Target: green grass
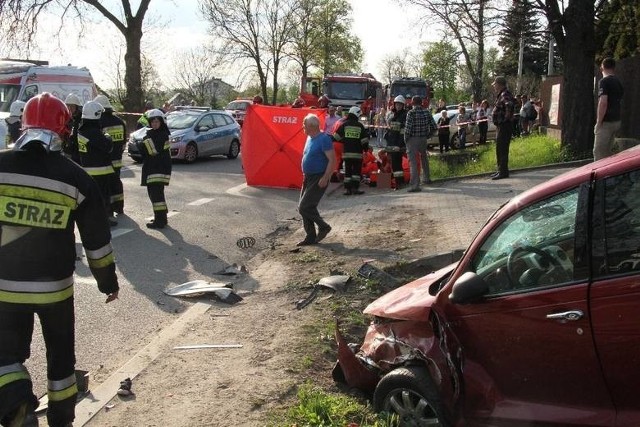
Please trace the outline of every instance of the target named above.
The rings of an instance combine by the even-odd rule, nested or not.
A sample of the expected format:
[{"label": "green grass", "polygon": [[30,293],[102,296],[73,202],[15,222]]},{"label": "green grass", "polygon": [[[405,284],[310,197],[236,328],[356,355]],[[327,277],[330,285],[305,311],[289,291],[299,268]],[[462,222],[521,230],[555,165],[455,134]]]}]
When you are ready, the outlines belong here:
[{"label": "green grass", "polygon": [[[442,156],[430,156],[430,172],[432,179],[441,179],[494,172],[496,168],[495,141],[488,144],[472,148],[468,148],[464,151],[453,151]],[[566,153],[561,149],[560,140],[545,135],[534,135],[513,139],[510,144],[509,165],[510,170],[563,162],[566,158]],[[459,165],[454,159],[458,159],[463,155],[469,156],[469,160]],[[455,161],[446,161],[447,158]]]}]

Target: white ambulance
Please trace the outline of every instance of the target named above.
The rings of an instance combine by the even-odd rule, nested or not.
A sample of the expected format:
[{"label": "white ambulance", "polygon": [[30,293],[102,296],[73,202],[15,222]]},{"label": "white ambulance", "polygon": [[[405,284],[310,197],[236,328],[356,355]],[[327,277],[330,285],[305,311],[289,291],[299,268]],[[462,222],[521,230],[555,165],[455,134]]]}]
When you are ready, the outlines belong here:
[{"label": "white ambulance", "polygon": [[27,62],[0,60],[0,149],[6,148],[6,143],[8,139],[5,119],[9,116],[11,103],[16,100],[26,101],[39,93],[48,92],[63,100],[71,93],[75,93],[84,102],[94,99],[97,94],[96,86],[88,69],[71,66],[56,66],[38,65]]}]

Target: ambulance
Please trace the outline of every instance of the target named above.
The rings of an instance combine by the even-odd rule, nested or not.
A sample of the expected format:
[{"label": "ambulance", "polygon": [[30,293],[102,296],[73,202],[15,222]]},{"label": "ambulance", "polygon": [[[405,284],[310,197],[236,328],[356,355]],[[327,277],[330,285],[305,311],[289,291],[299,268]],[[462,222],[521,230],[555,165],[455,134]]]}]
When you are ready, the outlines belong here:
[{"label": "ambulance", "polygon": [[63,100],[71,93],[75,93],[84,102],[94,99],[97,94],[96,86],[88,69],[71,66],[57,66],[39,65],[29,62],[6,60],[0,60],[0,149],[6,148],[8,139],[5,119],[9,116],[10,107],[13,101],[18,100],[26,101],[39,93],[48,92]]}]

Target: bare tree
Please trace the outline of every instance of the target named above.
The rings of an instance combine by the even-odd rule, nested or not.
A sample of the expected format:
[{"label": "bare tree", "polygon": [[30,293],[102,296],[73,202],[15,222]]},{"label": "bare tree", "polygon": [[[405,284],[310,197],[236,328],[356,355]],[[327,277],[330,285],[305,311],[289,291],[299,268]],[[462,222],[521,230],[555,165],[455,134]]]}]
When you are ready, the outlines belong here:
[{"label": "bare tree", "polygon": [[[485,38],[492,31],[496,16],[489,14],[489,0],[399,0],[403,2],[418,5],[425,10],[429,18],[435,17],[437,21],[443,24],[456,40],[460,48],[465,65],[472,82],[472,91],[474,100],[479,101],[482,94],[482,77],[484,72],[485,46]],[[477,55],[472,55],[472,48],[476,51]],[[426,22],[432,22],[428,18]]]},{"label": "bare tree", "polygon": [[407,77],[420,76],[422,73],[422,65],[423,61],[420,59],[416,59],[415,57],[408,48],[407,48],[399,52],[386,55],[382,60],[379,66],[379,69],[382,73],[382,78],[389,85],[395,78],[402,77]]},{"label": "bare tree", "polygon": [[174,84],[182,93],[186,97],[194,100],[200,105],[213,105],[218,94],[216,92],[216,78],[215,74],[218,69],[219,65],[223,62],[219,55],[198,49],[192,49],[181,54],[178,58],[175,64],[176,71],[173,76],[175,80]]},{"label": "bare tree", "polygon": [[73,19],[83,20],[93,12],[97,12],[111,22],[125,38],[126,48],[124,59],[125,63],[125,72],[124,79],[126,90],[126,94],[123,99],[123,106],[129,111],[138,111],[142,106],[143,94],[142,90],[141,69],[142,63],[141,48],[142,30],[143,22],[151,0],[140,0],[138,10],[134,13],[129,0],[121,0],[117,11],[111,10],[104,1],[92,0],[0,0],[0,29],[4,35],[3,43],[23,44],[28,49],[34,42],[39,20],[43,14],[49,11],[61,15],[59,35],[66,20]]}]

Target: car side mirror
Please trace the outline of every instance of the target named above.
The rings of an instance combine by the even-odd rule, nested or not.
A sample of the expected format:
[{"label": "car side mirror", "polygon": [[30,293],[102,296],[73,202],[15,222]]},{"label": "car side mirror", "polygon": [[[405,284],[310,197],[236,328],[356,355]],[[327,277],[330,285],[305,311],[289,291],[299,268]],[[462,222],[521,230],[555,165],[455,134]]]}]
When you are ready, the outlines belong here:
[{"label": "car side mirror", "polygon": [[208,128],[210,127],[202,125],[204,126],[198,126],[196,129],[197,132],[204,132],[210,129]]},{"label": "car side mirror", "polygon": [[483,278],[472,272],[466,272],[457,279],[452,287],[452,291],[449,297],[450,302],[457,304],[463,304],[473,302],[480,299],[490,291],[487,284]]}]

